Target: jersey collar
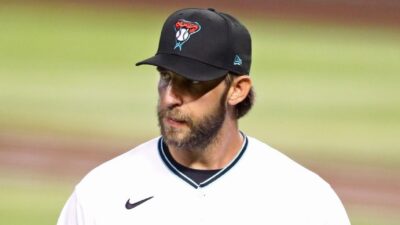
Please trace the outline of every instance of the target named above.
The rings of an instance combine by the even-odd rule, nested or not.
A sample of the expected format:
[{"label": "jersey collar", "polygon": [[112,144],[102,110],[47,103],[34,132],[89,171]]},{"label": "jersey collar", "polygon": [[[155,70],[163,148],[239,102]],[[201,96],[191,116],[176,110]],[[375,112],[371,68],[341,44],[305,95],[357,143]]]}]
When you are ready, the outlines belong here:
[{"label": "jersey collar", "polygon": [[186,182],[195,188],[201,188],[207,186],[230,170],[240,159],[246,150],[248,144],[248,140],[247,136],[242,133],[241,133],[244,139],[241,149],[237,154],[233,160],[224,168],[206,180],[198,184],[179,170],[173,164],[168,158],[166,155],[165,151],[166,151],[163,146],[163,138],[161,137],[159,138],[158,143],[158,150],[161,158],[165,164],[173,173]]}]

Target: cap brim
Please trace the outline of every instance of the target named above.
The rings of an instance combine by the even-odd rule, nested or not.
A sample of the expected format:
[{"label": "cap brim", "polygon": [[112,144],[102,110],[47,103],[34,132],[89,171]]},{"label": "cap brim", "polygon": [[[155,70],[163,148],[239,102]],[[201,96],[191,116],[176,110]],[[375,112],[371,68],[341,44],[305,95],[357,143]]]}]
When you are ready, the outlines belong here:
[{"label": "cap brim", "polygon": [[168,54],[158,54],[150,58],[137,63],[136,62],[136,66],[143,65],[150,65],[159,66],[174,72],[191,80],[201,81],[205,81],[217,79],[222,77],[228,73],[228,70],[209,65],[196,60],[176,55]]}]

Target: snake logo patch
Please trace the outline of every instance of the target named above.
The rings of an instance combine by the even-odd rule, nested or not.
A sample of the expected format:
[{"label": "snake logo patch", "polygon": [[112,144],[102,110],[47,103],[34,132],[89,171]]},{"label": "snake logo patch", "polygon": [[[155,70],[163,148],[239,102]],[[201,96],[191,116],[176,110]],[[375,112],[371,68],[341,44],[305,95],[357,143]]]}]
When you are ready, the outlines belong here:
[{"label": "snake logo patch", "polygon": [[201,27],[199,23],[197,22],[193,22],[182,19],[179,19],[175,24],[174,28],[176,32],[176,43],[174,49],[177,49],[182,50],[182,45],[188,41],[191,36],[201,30]]}]

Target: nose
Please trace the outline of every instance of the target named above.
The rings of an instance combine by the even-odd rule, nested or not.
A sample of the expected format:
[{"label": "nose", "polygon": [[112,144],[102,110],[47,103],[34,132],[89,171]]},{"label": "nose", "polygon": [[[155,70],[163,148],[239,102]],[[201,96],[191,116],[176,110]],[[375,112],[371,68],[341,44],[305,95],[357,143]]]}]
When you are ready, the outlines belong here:
[{"label": "nose", "polygon": [[179,106],[183,104],[183,97],[181,91],[179,91],[178,85],[174,82],[169,82],[169,83],[165,88],[162,98],[165,104],[168,108],[173,108]]}]

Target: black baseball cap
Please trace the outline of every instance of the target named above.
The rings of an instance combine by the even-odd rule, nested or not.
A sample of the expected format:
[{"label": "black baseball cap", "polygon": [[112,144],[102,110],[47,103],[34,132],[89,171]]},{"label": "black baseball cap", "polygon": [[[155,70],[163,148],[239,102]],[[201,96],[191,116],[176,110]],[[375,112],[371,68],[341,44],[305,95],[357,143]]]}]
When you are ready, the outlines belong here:
[{"label": "black baseball cap", "polygon": [[174,72],[191,80],[204,81],[216,79],[224,76],[229,72],[240,75],[247,75],[250,73],[251,59],[251,38],[247,29],[236,19],[228,14],[211,9],[188,8],[179,10],[170,15],[165,22],[162,29],[158,49],[156,55],[140,62],[136,63],[137,66],[145,64],[150,65],[159,66]]}]

